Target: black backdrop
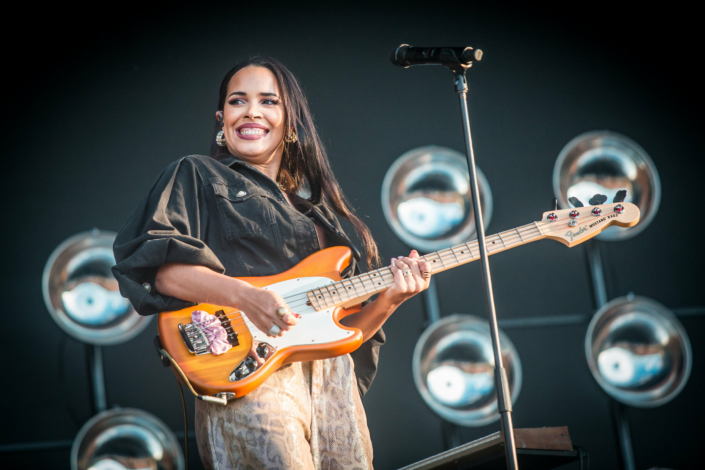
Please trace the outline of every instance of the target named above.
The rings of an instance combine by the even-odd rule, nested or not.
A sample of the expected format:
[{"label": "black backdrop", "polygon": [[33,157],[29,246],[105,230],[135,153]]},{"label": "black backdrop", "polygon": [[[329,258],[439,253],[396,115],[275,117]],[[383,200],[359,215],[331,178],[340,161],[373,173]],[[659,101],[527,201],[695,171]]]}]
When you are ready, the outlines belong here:
[{"label": "black backdrop", "polygon": [[[232,3],[203,6],[100,6],[101,10],[26,10],[4,30],[3,157],[3,267],[2,271],[4,371],[0,391],[0,446],[46,441],[60,446],[54,451],[0,452],[3,468],[67,468],[69,452],[65,446],[90,416],[84,350],[80,344],[64,335],[48,316],[41,295],[41,272],[51,251],[68,236],[94,227],[116,231],[165,165],[182,155],[207,152],[220,79],[236,61],[259,53],[281,59],[301,81],[343,188],[370,226],[386,259],[407,250],[383,220],[379,194],[384,173],[395,158],[413,147],[432,144],[463,150],[459,111],[449,71],[434,67],[400,69],[388,64],[389,51],[402,42],[417,45],[470,45],[484,49],[486,57],[469,72],[469,102],[477,162],[492,186],[495,208],[488,234],[536,220],[550,205],[552,167],[561,147],[584,131],[606,129],[626,134],[647,149],[660,173],[663,191],[660,211],[647,230],[627,242],[603,244],[610,299],[631,292],[650,297],[679,312],[693,344],[694,362],[690,382],[675,400],[654,410],[629,410],[638,467],[693,468],[699,456],[704,414],[699,391],[705,384],[704,359],[705,319],[691,308],[704,306],[698,196],[704,168],[700,140],[702,94],[694,70],[698,44],[695,16],[687,11],[657,12],[633,11],[610,4],[584,3],[580,12],[545,7],[418,4],[385,7],[366,5],[240,5]],[[568,425],[574,442],[590,450],[593,468],[616,468],[618,451],[609,413],[609,402],[590,375],[582,352],[586,322],[564,326],[506,329],[524,363],[524,384],[514,412],[516,427]],[[421,301],[413,298],[387,322],[388,344],[383,348],[379,376],[364,400],[378,469],[397,468],[442,451],[441,422],[423,403],[412,382],[411,355],[422,325]],[[491,258],[498,312],[501,319],[592,313],[593,308],[583,246],[569,250],[557,243],[541,242]],[[155,414],[176,431],[181,429],[180,400],[170,373],[161,368],[151,346],[155,323],[130,343],[104,349],[109,406],[137,407]],[[442,313],[485,314],[479,265],[473,264],[439,276]],[[484,436],[500,428],[497,424],[462,430],[463,441]]]}]

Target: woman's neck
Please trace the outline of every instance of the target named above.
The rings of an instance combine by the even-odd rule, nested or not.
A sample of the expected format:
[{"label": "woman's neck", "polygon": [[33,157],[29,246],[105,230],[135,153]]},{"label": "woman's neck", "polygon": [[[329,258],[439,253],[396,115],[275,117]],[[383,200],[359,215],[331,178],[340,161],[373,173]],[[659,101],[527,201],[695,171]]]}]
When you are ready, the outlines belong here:
[{"label": "woman's neck", "polygon": [[281,164],[283,153],[283,145],[280,144],[271,155],[247,156],[242,156],[232,151],[232,149],[228,149],[232,155],[251,166],[255,168],[266,176],[276,182]]}]

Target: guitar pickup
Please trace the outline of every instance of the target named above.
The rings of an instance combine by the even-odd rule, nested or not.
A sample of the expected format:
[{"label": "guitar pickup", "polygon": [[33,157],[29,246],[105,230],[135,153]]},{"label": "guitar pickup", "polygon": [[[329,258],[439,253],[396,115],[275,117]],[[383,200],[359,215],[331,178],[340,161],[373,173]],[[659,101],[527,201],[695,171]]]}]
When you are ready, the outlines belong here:
[{"label": "guitar pickup", "polygon": [[226,331],[227,335],[228,341],[233,347],[239,345],[239,342],[237,333],[232,327],[229,317],[225,314],[223,310],[215,312],[215,316],[220,320],[221,324]]}]

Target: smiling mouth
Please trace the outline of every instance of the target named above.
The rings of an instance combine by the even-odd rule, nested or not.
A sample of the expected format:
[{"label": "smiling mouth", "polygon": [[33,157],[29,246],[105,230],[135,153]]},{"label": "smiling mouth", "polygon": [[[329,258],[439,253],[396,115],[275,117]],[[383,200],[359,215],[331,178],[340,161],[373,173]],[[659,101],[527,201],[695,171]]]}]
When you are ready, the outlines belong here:
[{"label": "smiling mouth", "polygon": [[243,135],[264,135],[268,133],[268,131],[264,129],[260,128],[243,128],[238,130],[238,134],[239,133]]}]

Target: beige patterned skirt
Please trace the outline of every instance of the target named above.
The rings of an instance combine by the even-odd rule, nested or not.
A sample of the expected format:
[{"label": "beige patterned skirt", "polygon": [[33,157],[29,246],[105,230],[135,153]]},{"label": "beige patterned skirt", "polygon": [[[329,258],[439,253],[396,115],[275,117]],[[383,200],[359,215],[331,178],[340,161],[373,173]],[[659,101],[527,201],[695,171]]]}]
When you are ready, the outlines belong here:
[{"label": "beige patterned skirt", "polygon": [[210,470],[260,470],[310,469],[323,470],[372,470],[372,448],[364,410],[357,387],[352,360],[348,354],[337,358],[303,363],[295,363],[276,372],[259,387],[248,395],[232,401],[226,406],[196,400],[196,434],[200,456],[205,467]]}]

